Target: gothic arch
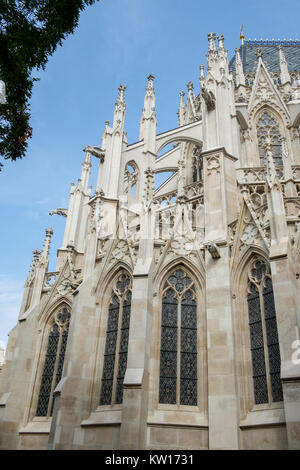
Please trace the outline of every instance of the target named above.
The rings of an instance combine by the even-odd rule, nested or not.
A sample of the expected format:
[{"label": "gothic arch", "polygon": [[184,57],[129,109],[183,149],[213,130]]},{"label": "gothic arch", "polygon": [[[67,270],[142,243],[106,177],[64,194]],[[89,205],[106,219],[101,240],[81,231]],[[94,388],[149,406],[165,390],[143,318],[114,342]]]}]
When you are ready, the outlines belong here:
[{"label": "gothic arch", "polygon": [[105,275],[100,277],[95,288],[95,296],[97,324],[97,334],[98,340],[96,346],[94,365],[93,381],[91,393],[91,410],[95,410],[100,406],[104,406],[99,404],[102,383],[102,379],[104,363],[104,356],[106,345],[108,313],[113,291],[114,284],[120,275],[124,272],[130,279],[132,285],[132,269],[124,262],[117,262]]},{"label": "gothic arch", "polygon": [[56,365],[53,369],[53,373],[51,381],[51,391],[49,395],[49,399],[50,407],[45,415],[40,412],[39,416],[49,420],[50,409],[53,404],[53,392],[62,375],[69,327],[70,323],[72,306],[70,300],[65,297],[60,297],[44,311],[38,320],[37,329],[39,333],[35,347],[35,355],[32,369],[32,373],[28,395],[27,404],[28,402],[26,421],[32,420],[37,414],[37,409],[39,402],[39,397],[41,390],[42,382],[46,364],[47,355],[50,345],[50,334],[56,322],[60,325],[58,328],[58,340],[56,356]]},{"label": "gothic arch", "polygon": [[[153,317],[151,347],[151,355],[154,359],[151,363],[150,377],[151,387],[150,400],[151,406],[155,413],[157,409],[163,409],[172,410],[179,415],[177,420],[184,419],[184,414],[189,406],[197,407],[200,414],[206,417],[207,407],[207,378],[206,335],[205,297],[204,280],[203,275],[190,262],[183,258],[177,258],[169,262],[161,269],[154,282],[155,288],[153,307],[154,312]],[[194,287],[194,301],[196,301],[197,357],[197,395],[198,399],[197,404],[189,405],[183,403],[169,404],[159,403],[160,377],[161,349],[163,294],[166,283],[178,270],[184,272],[186,277],[190,279]],[[181,385],[181,375],[177,379],[177,390]],[[183,353],[177,352],[178,355]],[[189,287],[186,288],[189,292]]]},{"label": "gothic arch", "polygon": [[132,276],[132,268],[127,262],[123,261],[116,261],[114,265],[110,268],[106,274],[102,274],[99,278],[94,289],[96,301],[96,305],[103,304],[97,299],[103,299],[104,295],[112,281],[119,271],[123,269],[128,272],[129,275]]},{"label": "gothic arch", "polygon": [[256,245],[249,245],[237,258],[236,262],[232,267],[232,278],[234,286],[238,286],[240,281],[241,276],[247,265],[250,261],[253,256],[260,256],[267,262],[269,262],[268,256],[268,252],[262,248]]},{"label": "gothic arch", "polygon": [[[267,266],[268,272],[268,276],[271,280],[271,268],[267,253],[258,247],[250,246],[241,256],[237,265],[232,274],[233,296],[233,321],[234,339],[235,361],[238,380],[238,389],[241,415],[241,419],[245,419],[251,410],[256,410],[282,407],[281,402],[263,403],[257,405],[254,390],[254,368],[252,353],[251,326],[249,316],[249,297],[248,284],[252,282],[249,278],[249,271],[253,265],[260,261]],[[265,322],[263,311],[259,311],[261,316]],[[268,347],[264,343],[264,350]]]},{"label": "gothic arch", "polygon": [[158,272],[155,273],[154,279],[157,286],[161,286],[169,272],[176,268],[178,266],[183,266],[192,277],[195,278],[195,281],[198,285],[199,289],[202,289],[205,293],[205,268],[203,262],[199,265],[195,265],[188,259],[181,256],[170,260],[161,266]]},{"label": "gothic arch", "polygon": [[67,305],[70,309],[71,311],[72,307],[72,303],[70,299],[65,296],[62,296],[57,299],[49,306],[40,313],[38,320],[38,331],[42,332],[48,322],[53,313],[62,305]]},{"label": "gothic arch", "polygon": [[255,130],[255,141],[258,149],[261,166],[265,158],[265,151],[263,147],[266,135],[272,138],[273,145],[272,150],[275,166],[283,166],[281,139],[283,137],[287,138],[288,136],[284,123],[282,114],[278,112],[270,105],[263,105],[255,113],[253,119],[253,123]]}]

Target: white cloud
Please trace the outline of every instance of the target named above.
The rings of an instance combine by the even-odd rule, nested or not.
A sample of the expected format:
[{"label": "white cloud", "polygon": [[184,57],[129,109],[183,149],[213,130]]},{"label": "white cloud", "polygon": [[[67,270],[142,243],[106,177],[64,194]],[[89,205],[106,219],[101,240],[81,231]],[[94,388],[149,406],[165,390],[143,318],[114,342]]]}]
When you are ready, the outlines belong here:
[{"label": "white cloud", "polygon": [[7,336],[10,330],[14,327],[17,322],[18,315],[21,303],[24,285],[23,286],[23,281],[19,280],[10,279],[8,275],[0,275],[0,345],[6,347],[7,341]]}]

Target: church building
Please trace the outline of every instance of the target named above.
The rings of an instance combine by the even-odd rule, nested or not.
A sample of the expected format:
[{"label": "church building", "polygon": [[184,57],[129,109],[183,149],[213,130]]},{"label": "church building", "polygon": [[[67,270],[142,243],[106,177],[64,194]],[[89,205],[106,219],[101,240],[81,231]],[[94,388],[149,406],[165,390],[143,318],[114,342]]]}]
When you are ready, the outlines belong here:
[{"label": "church building", "polygon": [[[120,85],[111,124],[106,120],[101,146],[87,145],[78,183],[71,185],[69,207],[52,210],[50,215],[66,217],[64,237],[58,253],[55,273],[47,271],[52,230],[47,228],[43,248],[34,252],[16,325],[10,333],[5,360],[0,376],[0,449],[107,450],[300,449],[300,68],[300,40],[244,40],[229,62],[223,35],[209,32],[206,67],[200,66],[199,84],[188,83],[186,92],[180,91],[177,127],[162,133],[156,132],[155,77],[148,75],[138,142],[128,143],[125,130],[126,86]],[[92,164],[99,168],[95,191],[88,185]],[[156,183],[166,171],[170,176],[160,185]]]}]

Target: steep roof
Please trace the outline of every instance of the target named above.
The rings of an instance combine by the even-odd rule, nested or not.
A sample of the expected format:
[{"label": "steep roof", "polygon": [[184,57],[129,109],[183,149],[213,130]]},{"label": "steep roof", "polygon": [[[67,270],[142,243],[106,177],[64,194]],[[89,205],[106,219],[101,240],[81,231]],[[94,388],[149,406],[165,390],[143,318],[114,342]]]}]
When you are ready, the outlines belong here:
[{"label": "steep roof", "polygon": [[[276,40],[268,41],[246,40],[243,45],[240,46],[239,50],[243,66],[244,73],[252,73],[256,70],[258,58],[257,55],[257,50],[261,48],[263,60],[270,72],[280,72],[279,55],[279,46],[281,46],[288,65],[289,72],[300,72],[300,40],[280,41],[274,41]],[[235,74],[235,55],[230,61],[229,67]]]}]

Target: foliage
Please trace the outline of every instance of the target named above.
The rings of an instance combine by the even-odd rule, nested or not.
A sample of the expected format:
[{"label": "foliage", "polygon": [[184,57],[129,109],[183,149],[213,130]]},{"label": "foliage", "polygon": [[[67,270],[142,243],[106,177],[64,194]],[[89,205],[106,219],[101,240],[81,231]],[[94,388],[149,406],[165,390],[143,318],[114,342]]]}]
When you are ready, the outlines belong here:
[{"label": "foliage", "polygon": [[15,160],[24,156],[28,145],[27,140],[32,136],[32,130],[29,124],[30,114],[29,102],[31,97],[34,83],[37,79],[31,76],[33,69],[44,69],[48,59],[68,35],[73,33],[78,24],[80,14],[88,5],[92,5],[96,0],[0,0],[0,79],[4,82],[6,89],[6,101],[0,105],[0,155],[5,159]]}]

